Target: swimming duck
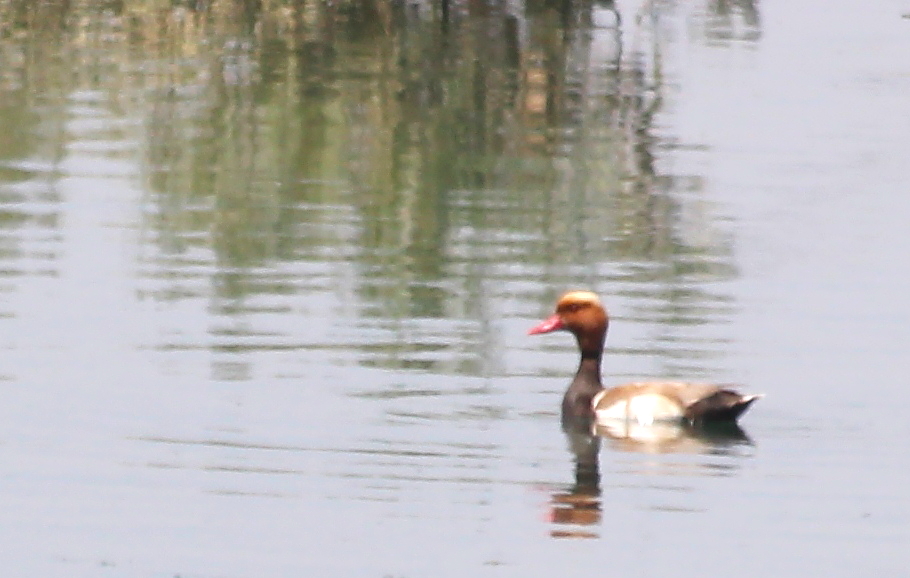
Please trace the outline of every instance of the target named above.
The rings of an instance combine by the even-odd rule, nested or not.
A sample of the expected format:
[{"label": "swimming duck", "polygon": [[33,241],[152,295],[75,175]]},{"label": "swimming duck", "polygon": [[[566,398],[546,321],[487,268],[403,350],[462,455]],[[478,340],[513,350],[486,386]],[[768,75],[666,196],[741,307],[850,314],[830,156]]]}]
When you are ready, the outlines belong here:
[{"label": "swimming duck", "polygon": [[717,385],[666,381],[635,382],[604,389],[601,380],[601,362],[609,319],[606,311],[597,295],[589,291],[572,291],[565,294],[558,300],[554,314],[529,330],[531,335],[563,330],[569,331],[575,336],[581,355],[578,371],[563,397],[562,406],[563,419],[592,418],[598,423],[614,423],[618,420],[648,425],[658,422],[679,422],[693,424],[716,422],[734,422],[762,395],[743,395],[733,389]]}]

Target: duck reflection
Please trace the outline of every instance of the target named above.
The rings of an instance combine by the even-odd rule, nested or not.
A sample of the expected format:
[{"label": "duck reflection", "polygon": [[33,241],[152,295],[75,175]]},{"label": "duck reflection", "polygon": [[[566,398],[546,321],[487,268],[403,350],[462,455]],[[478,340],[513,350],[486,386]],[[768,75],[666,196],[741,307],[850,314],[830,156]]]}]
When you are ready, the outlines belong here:
[{"label": "duck reflection", "polygon": [[[644,426],[629,422],[619,422],[612,424],[595,424],[591,419],[563,416],[562,428],[566,436],[568,447],[574,458],[574,482],[571,486],[551,492],[549,508],[550,535],[555,538],[598,538],[599,534],[596,529],[602,519],[601,478],[599,459],[602,440],[606,440],[609,448],[615,451],[648,455],[663,454],[688,454],[698,456],[734,455],[733,448],[752,445],[751,438],[735,423],[692,425],[681,423]],[[707,459],[700,459],[694,470],[697,475],[718,475],[718,466]],[[635,470],[635,474],[682,473],[692,476],[693,468],[680,469],[672,466],[657,472],[653,469]],[[734,467],[720,468],[726,473],[739,468]]]},{"label": "duck reflection", "polygon": [[551,535],[556,538],[595,538],[599,535],[588,528],[594,527],[601,521],[601,514],[599,456],[602,439],[592,431],[590,420],[574,418],[563,416],[562,426],[567,438],[569,448],[574,457],[575,469],[575,483],[567,489],[556,491],[551,494],[549,519],[552,524]]},{"label": "duck reflection", "polygon": [[716,453],[718,449],[743,444],[751,445],[751,440],[738,424],[734,422],[711,423],[695,425],[683,422],[656,423],[649,425],[642,425],[635,421],[627,420],[615,420],[615,422],[599,423],[592,425],[592,431],[596,436],[609,440],[610,447],[619,451],[655,454],[684,453],[698,454],[707,453]]}]

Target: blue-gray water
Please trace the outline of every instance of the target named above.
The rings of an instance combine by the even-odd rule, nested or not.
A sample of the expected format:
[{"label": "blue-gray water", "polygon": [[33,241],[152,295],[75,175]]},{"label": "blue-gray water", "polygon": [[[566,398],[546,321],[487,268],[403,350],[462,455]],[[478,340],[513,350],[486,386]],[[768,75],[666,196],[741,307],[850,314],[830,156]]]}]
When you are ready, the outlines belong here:
[{"label": "blue-gray water", "polygon": [[[0,2],[0,563],[6,576],[284,577],[563,576],[905,576],[910,566],[910,451],[908,352],[910,340],[910,4],[898,1],[621,3],[619,13],[590,2],[453,2],[198,3],[198,9],[154,3]],[[560,292],[577,286],[600,293],[613,313],[604,376],[609,383],[651,377],[733,382],[766,395],[742,420],[742,438],[677,437],[663,443],[567,438],[559,428],[558,404],[577,360],[569,335],[526,336]]]}]

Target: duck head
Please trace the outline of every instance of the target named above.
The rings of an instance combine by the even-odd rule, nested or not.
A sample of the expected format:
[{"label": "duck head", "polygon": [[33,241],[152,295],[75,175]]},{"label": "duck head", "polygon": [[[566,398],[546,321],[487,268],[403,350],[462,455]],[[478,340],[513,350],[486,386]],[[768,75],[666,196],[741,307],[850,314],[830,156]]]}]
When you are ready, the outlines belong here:
[{"label": "duck head", "polygon": [[561,330],[569,331],[575,336],[583,358],[588,357],[600,358],[608,325],[608,315],[596,294],[589,291],[569,291],[558,300],[554,314],[528,331],[530,335],[546,333]]}]

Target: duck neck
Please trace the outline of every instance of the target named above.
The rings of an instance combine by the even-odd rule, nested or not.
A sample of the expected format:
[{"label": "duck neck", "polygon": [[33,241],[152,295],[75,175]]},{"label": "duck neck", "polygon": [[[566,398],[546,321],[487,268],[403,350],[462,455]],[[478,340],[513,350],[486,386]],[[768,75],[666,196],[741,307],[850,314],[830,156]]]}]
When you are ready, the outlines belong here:
[{"label": "duck neck", "polygon": [[562,408],[563,417],[572,416],[589,417],[593,415],[593,410],[591,405],[593,397],[603,389],[600,376],[602,351],[583,351],[578,370],[564,397]]}]

